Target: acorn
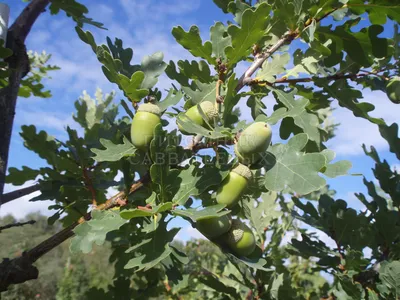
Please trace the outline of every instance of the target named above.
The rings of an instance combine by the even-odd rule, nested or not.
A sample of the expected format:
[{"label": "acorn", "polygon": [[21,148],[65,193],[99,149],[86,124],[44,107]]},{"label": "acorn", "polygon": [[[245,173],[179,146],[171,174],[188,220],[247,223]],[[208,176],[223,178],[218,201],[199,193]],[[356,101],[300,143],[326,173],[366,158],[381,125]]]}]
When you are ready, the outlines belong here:
[{"label": "acorn", "polygon": [[157,105],[149,103],[145,103],[140,105],[133,119],[131,126],[131,140],[133,145],[137,148],[143,151],[147,149],[150,143],[154,136],[154,130],[157,125],[161,123],[161,109]]},{"label": "acorn", "polygon": [[271,143],[272,133],[271,129],[269,125],[263,122],[255,122],[246,128],[240,135],[236,144],[234,148],[235,153],[241,163],[244,164],[249,165],[254,163],[261,159],[262,154],[266,151],[270,144]]},{"label": "acorn", "polygon": [[[212,129],[207,123],[208,122],[211,126],[214,124],[215,120],[219,119],[218,118],[218,112],[213,103],[209,101],[204,101],[197,105],[193,106],[186,111],[185,115],[191,120],[195,123],[201,126],[210,130]],[[207,122],[203,119],[203,118],[198,108],[198,105],[199,105],[207,118]],[[188,135],[191,134],[184,131],[184,130],[179,123],[178,127],[181,132]]]},{"label": "acorn", "polygon": [[234,219],[231,226],[230,230],[223,236],[223,238],[227,245],[232,251],[234,253],[239,256],[247,256],[251,254],[255,250],[256,246],[256,242],[255,237],[251,229],[246,225],[239,220]]},{"label": "acorn", "polygon": [[196,228],[205,236],[210,239],[218,237],[227,232],[228,232],[231,227],[231,219],[230,215],[222,215],[224,216],[204,219],[198,220],[196,223]]},{"label": "acorn", "polygon": [[389,80],[389,82],[386,87],[387,96],[393,103],[398,104],[400,103],[400,77],[393,77],[393,78]]},{"label": "acorn", "polygon": [[245,165],[239,164],[238,166],[231,170],[227,177],[222,181],[221,185],[218,189],[216,195],[216,201],[220,204],[225,204],[229,208],[231,208],[237,204],[239,200],[248,185],[248,181],[252,178],[252,174],[249,168]]}]

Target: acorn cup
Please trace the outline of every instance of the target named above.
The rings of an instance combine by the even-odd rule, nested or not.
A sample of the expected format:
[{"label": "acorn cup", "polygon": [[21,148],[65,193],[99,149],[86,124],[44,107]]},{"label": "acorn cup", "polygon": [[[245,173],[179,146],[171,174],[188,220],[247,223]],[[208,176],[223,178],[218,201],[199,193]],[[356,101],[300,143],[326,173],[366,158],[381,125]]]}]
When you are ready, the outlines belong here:
[{"label": "acorn cup", "polygon": [[400,103],[400,77],[393,77],[393,78],[389,80],[388,84],[386,86],[386,92],[388,97],[393,103],[398,104]]},{"label": "acorn cup", "polygon": [[131,126],[131,140],[133,145],[137,148],[143,151],[146,151],[151,141],[154,137],[154,130],[157,125],[161,123],[161,110],[157,105],[149,103],[145,103],[140,105],[133,119]]},{"label": "acorn cup", "polygon": [[[218,117],[218,112],[215,107],[213,103],[209,101],[204,101],[200,103],[200,104],[193,106],[187,110],[185,114],[190,120],[199,125],[205,128],[211,130],[212,128],[207,124],[213,125],[216,119],[217,121]],[[190,133],[186,132],[179,123],[178,127],[181,132],[186,135],[190,135]],[[207,120],[204,120],[203,117],[198,108],[198,105],[199,105],[205,116],[206,116]]]},{"label": "acorn cup", "polygon": [[210,239],[213,239],[220,236],[229,231],[230,228],[232,223],[230,215],[222,215],[224,216],[204,219],[198,220],[196,223],[196,229],[200,231],[203,235]]},{"label": "acorn cup", "polygon": [[221,237],[225,242],[232,252],[237,255],[246,257],[252,254],[256,247],[256,242],[255,237],[252,231],[249,227],[239,220],[234,219],[231,226],[230,230],[225,234]]},{"label": "acorn cup", "polygon": [[222,181],[221,185],[218,189],[216,195],[216,201],[220,204],[226,204],[227,208],[231,208],[235,206],[246,189],[249,181],[252,176],[251,170],[245,165],[239,164],[238,166],[231,170],[227,177]]},{"label": "acorn cup", "polygon": [[258,161],[262,158],[262,154],[267,150],[271,142],[272,134],[271,127],[270,129],[269,125],[263,122],[255,122],[246,128],[240,135],[236,144],[234,148],[235,153],[241,163],[246,165],[250,165]]}]

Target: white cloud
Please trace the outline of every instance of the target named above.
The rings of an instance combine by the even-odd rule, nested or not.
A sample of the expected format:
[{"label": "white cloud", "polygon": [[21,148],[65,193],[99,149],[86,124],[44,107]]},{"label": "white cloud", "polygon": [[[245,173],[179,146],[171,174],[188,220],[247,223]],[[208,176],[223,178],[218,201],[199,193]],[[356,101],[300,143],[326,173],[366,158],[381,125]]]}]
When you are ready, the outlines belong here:
[{"label": "white cloud", "polygon": [[131,24],[135,23],[139,23],[146,20],[148,24],[149,23],[165,20],[166,18],[180,16],[194,11],[198,9],[200,5],[200,0],[193,0],[189,1],[183,0],[171,0],[165,3],[158,1],[152,1],[148,0],[144,1],[136,0],[120,0],[120,3],[129,18],[128,22]]},{"label": "white cloud", "polygon": [[[340,155],[355,155],[364,154],[361,145],[364,143],[367,147],[374,145],[377,150],[384,150],[388,149],[388,143],[380,135],[379,130],[377,125],[372,123],[367,120],[360,118],[356,118],[351,111],[345,108],[338,107],[333,113],[333,116],[336,122],[341,124],[336,132],[336,137],[329,142],[329,146]],[[368,91],[363,91],[364,101],[375,105],[375,110],[370,113],[371,116],[384,119],[387,124],[391,124],[398,121],[398,116],[400,113],[400,106],[391,103],[383,92],[377,91],[370,92]]]},{"label": "white cloud", "polygon": [[75,126],[75,122],[70,114],[65,114],[57,112],[53,112],[38,110],[29,111],[25,110],[19,110],[18,113],[17,123],[20,124],[27,124],[25,125],[33,124],[39,127],[46,129],[53,129],[57,130],[62,131],[68,126]]}]

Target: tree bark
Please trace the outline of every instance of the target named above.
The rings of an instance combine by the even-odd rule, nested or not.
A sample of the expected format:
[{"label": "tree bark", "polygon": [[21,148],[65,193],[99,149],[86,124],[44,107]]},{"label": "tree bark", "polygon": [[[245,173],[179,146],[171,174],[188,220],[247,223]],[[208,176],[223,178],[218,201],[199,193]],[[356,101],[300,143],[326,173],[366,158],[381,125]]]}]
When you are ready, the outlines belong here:
[{"label": "tree bark", "polygon": [[8,162],[10,144],[12,131],[19,88],[22,79],[29,71],[29,61],[26,50],[25,41],[34,23],[40,14],[44,11],[50,0],[32,0],[25,8],[15,21],[13,25],[8,29],[7,36],[6,47],[13,51],[13,55],[7,59],[11,72],[8,79],[8,86],[0,90],[0,206],[2,203],[2,197],[4,190],[5,178]]}]

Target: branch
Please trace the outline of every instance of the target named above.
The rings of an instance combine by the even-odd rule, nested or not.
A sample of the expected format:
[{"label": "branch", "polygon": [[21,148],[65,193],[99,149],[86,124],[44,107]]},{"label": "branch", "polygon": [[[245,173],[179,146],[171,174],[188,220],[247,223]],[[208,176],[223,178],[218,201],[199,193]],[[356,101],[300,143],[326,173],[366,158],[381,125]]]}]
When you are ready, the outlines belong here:
[{"label": "branch", "polygon": [[33,25],[38,17],[50,2],[50,0],[32,0],[17,18],[12,26],[8,29],[7,36],[6,47],[13,51],[13,55],[6,60],[9,66],[11,72],[8,78],[8,85],[4,88],[0,90],[0,174],[0,204],[1,206],[5,180],[5,176],[7,168],[10,144],[13,124],[15,113],[16,103],[21,80],[29,72],[29,59],[26,52],[25,41]]},{"label": "branch", "polygon": [[[29,251],[23,253],[21,257],[16,258],[12,260],[4,259],[0,266],[0,292],[6,290],[10,284],[16,284],[37,278],[39,273],[36,267],[32,264],[48,252],[59,245],[66,240],[74,235],[73,229],[80,224],[91,219],[91,211],[79,220],[44,241]],[[119,192],[104,203],[97,206],[95,210],[108,210],[114,207],[127,205],[127,195],[124,190]],[[220,141],[208,143],[197,143],[195,147],[191,148],[194,153],[200,150],[218,145],[229,145],[235,142],[231,140],[220,140]],[[146,184],[151,181],[150,174],[146,173],[143,177],[132,185],[129,191],[128,195],[132,194],[141,188]]]},{"label": "branch", "polygon": [[192,145],[191,150],[195,152],[196,152],[203,149],[212,148],[216,146],[223,145],[223,146],[232,145],[234,144],[234,140],[227,139],[229,140],[224,139],[223,140],[213,141],[212,141],[208,143],[202,143],[200,142],[194,145]]},{"label": "branch", "polygon": [[0,232],[7,229],[15,227],[22,227],[22,226],[30,224],[31,225],[35,224],[37,222],[34,220],[29,220],[31,221],[24,222],[20,222],[9,224],[4,226],[0,226]]},{"label": "branch", "polygon": [[278,79],[273,83],[267,82],[269,81],[254,80],[250,81],[249,85],[256,84],[263,84],[267,85],[272,86],[276,84],[287,84],[285,83],[291,84],[302,83],[313,82],[316,80],[326,79],[327,80],[333,80],[348,79],[355,80],[358,78],[364,77],[370,75],[371,75],[383,78],[383,79],[388,80],[388,78],[382,75],[376,73],[363,70],[360,71],[362,72],[355,74],[356,73],[342,74],[336,74],[324,77],[310,77],[304,78],[288,79],[284,77]]},{"label": "branch", "polygon": [[[91,211],[79,220],[80,221],[75,222],[61,231],[52,236],[30,250],[23,253],[21,257],[16,258],[12,260],[4,259],[0,266],[0,292],[7,290],[9,285],[21,283],[33,279],[37,279],[39,273],[36,267],[32,264],[38,260],[38,259],[63,242],[74,235],[73,229],[82,223],[91,219]],[[121,206],[125,205],[127,196],[125,192],[121,191],[96,208],[96,210],[107,210],[117,206]],[[130,189],[129,194],[134,193],[150,181],[150,175],[146,174],[138,181],[133,184]]]},{"label": "branch", "polygon": [[50,0],[32,0],[25,8],[17,18],[13,24],[8,31],[8,35],[12,35],[14,39],[18,39],[24,43],[33,25],[41,13],[45,11],[45,9],[50,2]]},{"label": "branch", "polygon": [[256,55],[255,59],[252,64],[245,72],[241,77],[236,88],[236,91],[239,92],[243,87],[251,82],[251,77],[257,69],[261,67],[264,62],[274,53],[278,50],[284,45],[290,43],[294,40],[297,35],[297,32],[290,32],[285,34],[282,38],[277,41],[277,43],[267,50]]},{"label": "branch", "polygon": [[2,198],[2,204],[12,201],[26,195],[28,195],[36,191],[40,190],[40,184],[36,184],[31,186],[23,188],[18,190],[3,194]]}]

